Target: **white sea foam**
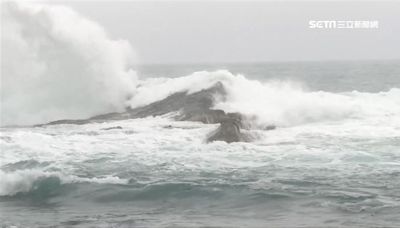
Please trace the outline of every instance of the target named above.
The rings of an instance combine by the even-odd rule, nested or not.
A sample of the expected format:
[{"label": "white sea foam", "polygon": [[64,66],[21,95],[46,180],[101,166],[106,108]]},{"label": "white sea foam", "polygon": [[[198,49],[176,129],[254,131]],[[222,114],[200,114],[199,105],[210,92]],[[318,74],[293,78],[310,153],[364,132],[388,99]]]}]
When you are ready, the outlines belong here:
[{"label": "white sea foam", "polygon": [[67,175],[59,172],[51,172],[32,169],[25,170],[19,170],[12,172],[5,172],[0,169],[0,196],[11,196],[20,193],[28,192],[34,189],[36,182],[49,177],[56,177],[60,179],[60,184],[77,183],[87,183],[110,184],[127,184],[128,180],[123,179],[113,176],[95,177],[91,178],[79,177],[71,175]]},{"label": "white sea foam", "polygon": [[14,125],[35,124],[65,118],[87,118],[94,115],[112,111],[119,111],[123,110],[127,96],[133,91],[137,74],[130,68],[134,60],[134,52],[127,41],[110,39],[102,27],[96,23],[83,17],[68,7],[22,2],[4,2],[1,7],[2,21],[1,47],[2,51],[1,66],[1,125]]},{"label": "white sea foam", "polygon": [[249,80],[239,75],[228,87],[228,99],[224,102],[216,104],[215,108],[219,108],[231,112],[240,112],[255,117],[256,122],[263,125],[291,126],[308,123],[324,121],[334,121],[354,118],[359,119],[375,117],[395,117],[400,115],[400,89],[393,89],[387,92],[375,93],[377,94],[369,93],[352,92],[344,93],[335,93],[320,91],[308,91],[290,83],[286,82],[271,82],[263,83]]},{"label": "white sea foam", "polygon": [[228,112],[239,112],[255,118],[253,124],[264,125],[290,126],[313,122],[341,120],[355,118],[363,118],[380,117],[384,118],[400,116],[400,89],[394,88],[387,92],[373,93],[364,93],[355,91],[343,93],[336,93],[321,91],[309,91],[305,89],[300,85],[289,81],[274,81],[262,82],[255,80],[250,80],[242,75],[235,75],[225,70],[211,72],[196,72],[187,76],[175,78],[163,78],[149,79],[141,82],[141,86],[137,89],[130,103],[132,107],[136,107],[160,100],[175,92],[184,91],[192,93],[211,86],[219,81],[223,83],[227,91],[227,99],[223,101],[217,101],[214,108],[222,109]]}]

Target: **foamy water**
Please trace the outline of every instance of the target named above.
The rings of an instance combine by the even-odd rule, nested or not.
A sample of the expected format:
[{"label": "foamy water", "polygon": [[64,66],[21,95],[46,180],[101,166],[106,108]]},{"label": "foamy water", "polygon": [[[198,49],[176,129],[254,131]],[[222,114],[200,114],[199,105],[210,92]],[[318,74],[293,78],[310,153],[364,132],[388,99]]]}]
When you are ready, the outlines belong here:
[{"label": "foamy water", "polygon": [[[204,143],[205,135],[218,126],[191,122],[174,122],[165,117],[141,119],[83,125],[63,125],[35,128],[3,129],[1,140],[2,155],[1,160],[1,212],[3,224],[22,226],[36,226],[76,224],[80,226],[149,226],[153,227],[210,225],[217,226],[263,226],[267,224],[284,227],[291,224],[311,226],[355,226],[392,225],[398,223],[399,203],[399,151],[400,125],[375,126],[366,122],[349,120],[323,122],[283,128],[267,132],[257,131],[261,139],[252,143],[237,143],[227,144],[223,142]],[[105,128],[121,125],[122,129],[101,130]],[[29,216],[21,221],[21,216]]]}]

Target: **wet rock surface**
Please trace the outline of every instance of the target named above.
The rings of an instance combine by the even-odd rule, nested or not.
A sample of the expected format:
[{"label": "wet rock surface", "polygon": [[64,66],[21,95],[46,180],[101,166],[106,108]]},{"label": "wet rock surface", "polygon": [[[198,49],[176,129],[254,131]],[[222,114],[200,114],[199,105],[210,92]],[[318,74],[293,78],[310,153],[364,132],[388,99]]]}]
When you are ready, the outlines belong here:
[{"label": "wet rock surface", "polygon": [[228,143],[235,142],[246,142],[251,141],[251,136],[242,132],[242,130],[246,128],[245,116],[239,113],[227,113],[222,110],[212,108],[215,102],[216,97],[222,100],[226,99],[226,90],[221,82],[218,82],[211,87],[191,94],[184,92],[178,92],[173,94],[162,100],[140,107],[132,109],[128,108],[124,113],[112,113],[95,116],[89,119],[83,120],[60,120],[49,123],[45,125],[64,124],[84,124],[94,122],[103,122],[111,120],[119,120],[137,118],[143,118],[151,116],[159,116],[174,112],[180,113],[173,118],[178,121],[198,121],[207,124],[220,124],[220,126],[206,138],[206,142],[219,141],[224,141]]}]

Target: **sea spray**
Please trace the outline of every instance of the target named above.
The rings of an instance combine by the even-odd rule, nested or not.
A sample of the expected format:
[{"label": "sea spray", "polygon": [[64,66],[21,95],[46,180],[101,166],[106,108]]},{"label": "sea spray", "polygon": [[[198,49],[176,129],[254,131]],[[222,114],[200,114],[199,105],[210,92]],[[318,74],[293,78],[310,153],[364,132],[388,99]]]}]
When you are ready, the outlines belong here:
[{"label": "sea spray", "polygon": [[71,9],[63,6],[43,5],[35,3],[11,2],[2,3],[1,68],[1,125],[25,125],[42,123],[54,120],[69,118],[69,119],[86,118],[95,115],[124,109],[126,99],[134,89],[136,78],[136,73],[131,67],[134,62],[134,53],[131,46],[126,40],[111,40],[102,27],[96,23],[83,17]]},{"label": "sea spray", "polygon": [[250,117],[251,123],[256,128],[262,128],[272,125],[283,127],[326,121],[340,121],[346,119],[360,119],[377,117],[386,119],[400,117],[400,93],[398,88],[394,88],[388,91],[378,93],[358,92],[357,91],[336,93],[323,91],[310,91],[304,85],[290,81],[276,80],[263,81],[251,80],[242,75],[236,75],[226,70],[219,70],[214,72],[200,71],[186,76],[174,78],[152,78],[141,81],[139,87],[135,90],[135,94],[130,101],[130,106],[133,108],[149,104],[149,103],[161,100],[174,93],[186,91],[190,94],[210,87],[218,82],[222,83],[227,93],[225,98],[216,97],[213,109],[221,109],[227,112],[238,112]]}]

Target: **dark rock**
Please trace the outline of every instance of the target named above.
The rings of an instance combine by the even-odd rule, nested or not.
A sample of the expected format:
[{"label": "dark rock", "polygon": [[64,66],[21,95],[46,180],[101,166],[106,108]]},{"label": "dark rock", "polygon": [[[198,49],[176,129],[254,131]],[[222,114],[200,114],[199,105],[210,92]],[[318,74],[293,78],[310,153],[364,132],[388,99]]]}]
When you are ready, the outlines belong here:
[{"label": "dark rock", "polygon": [[213,132],[211,134],[207,139],[207,142],[218,141],[224,141],[228,143],[237,142],[246,142],[250,141],[250,136],[245,134],[241,132],[240,123],[241,122],[238,122],[234,119],[227,119],[222,122],[221,122],[219,127]]},{"label": "dark rock", "polygon": [[124,129],[120,126],[115,126],[113,127],[103,128],[100,130],[109,130],[120,129]]},{"label": "dark rock", "polygon": [[51,125],[64,124],[73,124],[80,125],[89,123],[89,121],[85,119],[86,120],[72,120],[66,119],[68,120],[59,120],[50,122],[46,124],[42,124],[36,125],[35,126],[39,127],[47,125]]},{"label": "dark rock", "polygon": [[177,120],[192,121],[200,121],[204,123],[217,123],[220,118],[226,114],[221,110],[211,110],[214,103],[214,96],[217,94],[225,98],[226,94],[225,89],[220,81],[209,89],[205,89],[195,93],[189,94],[186,92],[181,92],[175,93],[162,100],[150,104],[142,107],[128,110],[130,118],[141,118],[151,116],[157,116],[179,111],[181,114],[176,117]]},{"label": "dark rock", "polygon": [[[207,138],[206,142],[219,141],[224,141],[229,143],[234,142],[246,142],[251,140],[250,136],[242,132],[241,129],[250,129],[249,125],[245,121],[246,117],[239,113],[226,113],[222,110],[218,110],[212,109],[215,102],[215,96],[222,100],[226,100],[226,90],[221,82],[217,82],[215,85],[209,88],[190,94],[186,92],[178,92],[173,94],[162,100],[144,106],[126,110],[126,112],[120,113],[112,113],[95,116],[86,120],[60,120],[48,123],[47,125],[60,124],[82,124],[94,122],[105,122],[111,120],[118,120],[136,118],[142,118],[152,116],[158,116],[173,112],[180,113],[175,116],[176,121],[198,121],[207,124],[214,124],[218,123],[221,125]],[[122,128],[118,126],[104,129],[102,130],[120,129]],[[266,130],[271,130],[275,126],[268,126]],[[172,126],[168,126],[168,128],[172,128]]]},{"label": "dark rock", "polygon": [[277,127],[273,125],[269,125],[265,127],[264,130],[275,130],[276,128]]}]

